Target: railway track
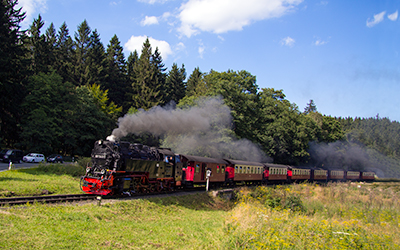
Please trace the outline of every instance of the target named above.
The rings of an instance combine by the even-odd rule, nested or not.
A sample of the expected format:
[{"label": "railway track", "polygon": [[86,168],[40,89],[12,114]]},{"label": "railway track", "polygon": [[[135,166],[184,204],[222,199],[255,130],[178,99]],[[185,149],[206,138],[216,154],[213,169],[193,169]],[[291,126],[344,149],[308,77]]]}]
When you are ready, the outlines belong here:
[{"label": "railway track", "polygon": [[29,203],[51,203],[72,202],[76,202],[88,200],[98,200],[99,203],[102,199],[111,200],[124,200],[144,198],[158,196],[179,195],[183,195],[195,192],[202,192],[206,190],[202,187],[200,188],[193,188],[185,190],[181,190],[165,192],[143,193],[132,194],[128,195],[114,196],[102,196],[90,194],[77,194],[61,195],[41,196],[19,197],[4,198],[0,198],[0,207],[4,206],[25,205]]},{"label": "railway track", "polygon": [[25,204],[37,202],[38,203],[50,203],[71,202],[89,200],[93,200],[97,197],[96,195],[86,194],[71,194],[67,195],[60,195],[42,196],[20,197],[4,198],[0,198],[0,206],[5,206],[10,205],[8,206],[19,205],[25,205]]}]

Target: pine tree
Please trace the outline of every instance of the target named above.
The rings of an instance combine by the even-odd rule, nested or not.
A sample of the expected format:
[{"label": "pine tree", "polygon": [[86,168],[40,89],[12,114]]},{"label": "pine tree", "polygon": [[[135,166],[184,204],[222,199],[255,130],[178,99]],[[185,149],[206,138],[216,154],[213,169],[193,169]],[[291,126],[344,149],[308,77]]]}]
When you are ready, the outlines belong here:
[{"label": "pine tree", "polygon": [[93,84],[104,85],[105,80],[106,68],[106,64],[105,57],[106,59],[105,51],[104,47],[100,40],[100,36],[95,29],[90,37],[90,45],[88,51],[87,63],[88,67],[87,68],[88,72],[87,77],[87,81],[84,85],[91,85]]},{"label": "pine tree", "polygon": [[156,85],[157,81],[157,76],[154,65],[152,61],[152,49],[150,43],[147,38],[143,45],[140,57],[134,68],[134,73],[136,78],[132,86],[134,93],[135,93],[132,97],[133,104],[133,108],[140,109],[145,109],[145,110],[163,103],[160,92],[160,87]]},{"label": "pine tree", "polygon": [[[127,107],[131,108],[133,104],[133,96],[138,93],[134,93],[133,85],[136,79],[135,71],[135,67],[137,66],[138,59],[139,59],[137,51],[135,50],[136,51],[130,53],[128,57],[127,64],[127,91],[125,97],[126,103],[126,107]],[[127,111],[130,109],[126,110]]]},{"label": "pine tree", "polygon": [[60,28],[58,32],[56,46],[56,60],[54,66],[58,74],[62,77],[64,82],[68,82],[75,83],[73,75],[74,70],[74,66],[72,61],[74,53],[74,44],[72,38],[70,37],[68,28],[65,21]]},{"label": "pine tree", "polygon": [[107,46],[106,57],[106,80],[103,87],[104,90],[108,89],[108,94],[110,101],[112,101],[118,106],[123,106],[123,112],[126,112],[129,108],[129,106],[125,100],[125,94],[128,90],[127,79],[127,67],[123,52],[123,49],[117,36],[115,34],[110,41],[109,45]]},{"label": "pine tree", "polygon": [[165,96],[166,103],[170,103],[168,102],[173,101],[178,104],[180,100],[184,97],[185,97],[186,85],[185,81],[186,77],[186,72],[183,64],[182,63],[182,68],[178,68],[177,64],[175,63],[174,62],[172,68],[169,73],[166,81]]},{"label": "pine tree", "polygon": [[75,33],[75,45],[74,64],[75,68],[74,73],[75,83],[79,86],[83,85],[87,83],[88,73],[88,66],[87,62],[88,52],[90,44],[90,38],[91,30],[86,20],[85,20],[78,26],[78,30]]},{"label": "pine tree", "polygon": [[203,74],[199,69],[199,67],[196,67],[193,71],[191,75],[189,77],[187,82],[186,95],[187,96],[199,96],[206,90],[203,81]]},{"label": "pine tree", "polygon": [[41,34],[41,30],[44,26],[44,22],[40,14],[39,14],[38,18],[34,20],[29,30],[30,36],[30,45],[32,62],[32,69],[35,74],[37,74],[41,72],[48,73],[50,64],[48,59],[48,47],[46,43],[46,36]]},{"label": "pine tree", "polygon": [[55,28],[53,23],[52,22],[46,31],[45,35],[45,39],[47,50],[47,60],[49,69],[54,69],[54,65],[56,64],[56,58],[57,36]]},{"label": "pine tree", "polygon": [[315,112],[317,112],[317,109],[315,104],[313,100],[311,99],[307,105],[304,110],[304,114],[309,114]]},{"label": "pine tree", "polygon": [[25,19],[25,13],[21,13],[21,8],[16,9],[18,0],[2,0],[0,6],[0,93],[0,142],[3,146],[12,147],[18,141],[19,125],[21,114],[20,104],[24,95],[24,80],[29,73],[27,68],[29,61],[26,57],[27,52],[23,44],[25,37],[25,32],[20,30],[20,23]]},{"label": "pine tree", "polygon": [[153,64],[153,68],[155,76],[155,79],[153,83],[150,87],[155,89],[157,90],[159,94],[156,98],[156,99],[160,98],[160,104],[166,104],[165,96],[166,86],[165,87],[166,82],[166,78],[167,76],[165,72],[167,69],[166,70],[165,65],[162,61],[162,58],[158,48],[157,46],[154,52],[151,57],[151,61]]}]

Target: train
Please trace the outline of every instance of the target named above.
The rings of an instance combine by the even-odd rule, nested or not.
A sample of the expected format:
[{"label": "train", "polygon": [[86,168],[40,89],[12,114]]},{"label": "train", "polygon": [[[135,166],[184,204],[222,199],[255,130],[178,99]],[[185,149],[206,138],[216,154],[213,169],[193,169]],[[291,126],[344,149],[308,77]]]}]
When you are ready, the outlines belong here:
[{"label": "train", "polygon": [[227,187],[241,185],[262,185],[301,182],[316,182],[320,183],[350,181],[375,181],[375,173],[367,171],[348,171],[341,169],[329,170],[318,168],[305,168],[287,165],[218,158],[212,158],[181,154],[175,154],[170,148],[161,148],[151,147],[141,144],[122,141],[97,140],[91,154],[91,164],[87,166],[85,175],[81,177],[81,189],[86,193],[104,196],[123,195],[131,195],[137,193],[151,193],[181,189],[189,189],[196,186],[205,185],[213,187]]}]

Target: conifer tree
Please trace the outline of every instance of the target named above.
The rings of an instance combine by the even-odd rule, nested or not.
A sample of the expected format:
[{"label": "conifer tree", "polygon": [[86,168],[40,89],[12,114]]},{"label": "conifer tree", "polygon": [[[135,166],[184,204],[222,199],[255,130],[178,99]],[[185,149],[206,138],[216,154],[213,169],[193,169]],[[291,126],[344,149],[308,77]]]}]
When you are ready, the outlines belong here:
[{"label": "conifer tree", "polygon": [[21,10],[16,8],[18,0],[2,0],[0,4],[0,91],[0,145],[11,147],[18,141],[19,130],[18,125],[20,121],[21,113],[20,104],[24,95],[24,80],[28,74],[28,65],[29,61],[26,57],[27,52],[24,46],[25,32],[20,30],[20,23],[25,19],[25,14]]},{"label": "conifer tree", "polygon": [[168,103],[173,100],[175,103],[179,103],[180,100],[185,96],[186,88],[186,83],[184,82],[186,78],[186,73],[183,63],[181,68],[178,68],[177,64],[173,62],[173,65],[169,73],[166,81],[165,96],[165,102]]},{"label": "conifer tree", "polygon": [[93,84],[104,85],[105,80],[106,68],[106,64],[105,57],[106,59],[105,51],[104,47],[100,40],[100,36],[95,29],[90,36],[90,45],[88,50],[87,65],[87,81],[84,85],[91,85]]},{"label": "conifer tree", "polygon": [[156,85],[157,81],[157,77],[154,65],[152,61],[152,49],[148,38],[143,45],[140,57],[134,68],[135,80],[132,86],[135,95],[132,96],[133,104],[133,108],[140,109],[145,109],[145,110],[158,105],[163,104],[160,91],[160,87]]},{"label": "conifer tree", "polygon": [[73,71],[74,73],[74,66],[72,61],[74,53],[74,44],[72,38],[70,37],[68,28],[65,21],[61,26],[58,32],[56,46],[56,58],[55,62],[54,67],[57,73],[62,77],[64,82],[74,82]]},{"label": "conifer tree", "polygon": [[74,73],[75,84],[79,86],[83,85],[87,83],[88,73],[88,66],[87,62],[88,52],[90,44],[90,38],[91,30],[86,20],[85,20],[78,26],[78,30],[75,33],[75,47],[74,60],[73,60],[75,68]]},{"label": "conifer tree", "polygon": [[137,51],[135,50],[135,51],[130,53],[128,57],[127,64],[127,91],[125,97],[126,103],[126,107],[129,107],[127,111],[132,107],[133,103],[133,96],[139,94],[134,92],[133,85],[136,79],[135,70],[136,65],[139,59]]},{"label": "conifer tree", "polygon": [[123,106],[123,112],[125,112],[129,109],[129,105],[125,101],[125,94],[128,90],[127,79],[127,67],[123,52],[123,49],[117,36],[115,34],[110,41],[109,45],[107,46],[106,57],[106,80],[103,87],[104,90],[108,89],[108,94],[110,101],[112,101],[118,106]]},{"label": "conifer tree", "polygon": [[200,70],[199,67],[196,67],[191,74],[188,79],[187,84],[186,92],[186,96],[199,96],[203,94],[206,89],[205,88],[203,80],[203,74]]},{"label": "conifer tree", "polygon": [[55,28],[53,23],[52,22],[46,31],[45,35],[45,39],[47,50],[47,60],[49,69],[54,69],[54,67],[56,63],[56,56],[57,36]]},{"label": "conifer tree", "polygon": [[48,55],[48,47],[46,43],[46,36],[41,34],[41,30],[44,26],[44,22],[40,14],[39,14],[38,18],[34,20],[29,30],[30,36],[30,46],[32,62],[32,69],[35,74],[37,74],[41,72],[46,73],[49,71],[49,66]]},{"label": "conifer tree", "polygon": [[154,97],[158,99],[160,99],[160,104],[165,104],[166,102],[165,97],[166,85],[165,87],[166,82],[166,78],[167,76],[165,72],[166,70],[165,65],[162,61],[162,57],[159,51],[158,47],[157,46],[154,52],[151,57],[151,61],[153,64],[153,68],[155,76],[155,79],[151,87],[156,89],[159,93],[158,97]]}]

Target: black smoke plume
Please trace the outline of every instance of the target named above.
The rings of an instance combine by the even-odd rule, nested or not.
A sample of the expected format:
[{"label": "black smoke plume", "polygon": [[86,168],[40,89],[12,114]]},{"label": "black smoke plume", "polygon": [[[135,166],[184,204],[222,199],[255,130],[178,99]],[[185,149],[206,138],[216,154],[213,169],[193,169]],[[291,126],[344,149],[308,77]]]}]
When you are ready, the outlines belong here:
[{"label": "black smoke plume", "polygon": [[138,135],[145,133],[150,133],[163,139],[163,147],[169,147],[176,153],[219,158],[227,158],[261,162],[266,161],[270,161],[258,146],[245,139],[236,139],[232,131],[232,118],[230,108],[224,104],[221,97],[215,97],[213,98],[204,98],[197,101],[197,105],[189,108],[172,108],[172,106],[164,107],[155,107],[147,111],[142,110],[134,114],[128,114],[118,120],[118,128],[114,129],[111,136],[106,139],[111,140],[117,140],[131,133]]}]

